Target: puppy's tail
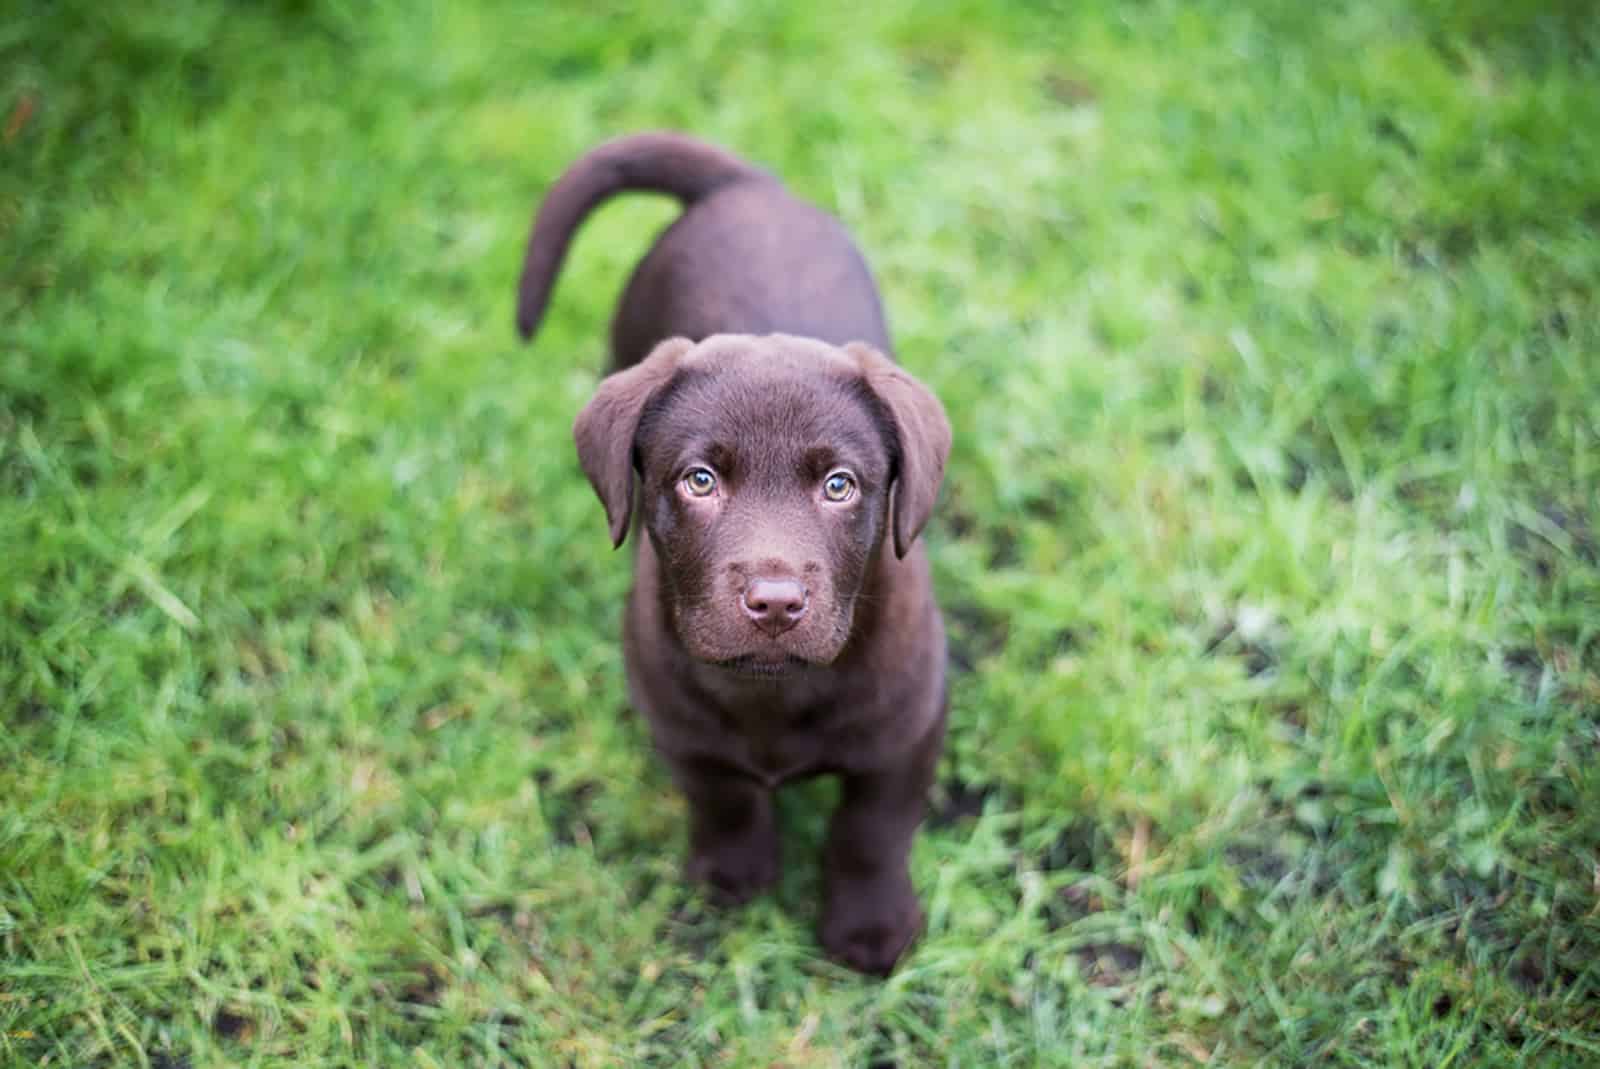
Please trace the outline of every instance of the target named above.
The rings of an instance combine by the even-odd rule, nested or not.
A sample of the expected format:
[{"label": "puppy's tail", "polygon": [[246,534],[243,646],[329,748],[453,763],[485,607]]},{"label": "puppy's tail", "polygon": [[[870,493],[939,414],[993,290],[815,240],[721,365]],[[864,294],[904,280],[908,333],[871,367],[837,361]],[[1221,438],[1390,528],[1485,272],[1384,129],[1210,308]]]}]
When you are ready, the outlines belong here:
[{"label": "puppy's tail", "polygon": [[608,197],[623,191],[655,191],[669,194],[688,204],[731,182],[755,178],[771,179],[764,171],[715,146],[681,134],[669,132],[646,132],[618,138],[599,145],[572,164],[546,195],[538,211],[528,243],[518,292],[517,327],[524,341],[532,338],[543,316],[552,287],[572,237],[588,213]]}]

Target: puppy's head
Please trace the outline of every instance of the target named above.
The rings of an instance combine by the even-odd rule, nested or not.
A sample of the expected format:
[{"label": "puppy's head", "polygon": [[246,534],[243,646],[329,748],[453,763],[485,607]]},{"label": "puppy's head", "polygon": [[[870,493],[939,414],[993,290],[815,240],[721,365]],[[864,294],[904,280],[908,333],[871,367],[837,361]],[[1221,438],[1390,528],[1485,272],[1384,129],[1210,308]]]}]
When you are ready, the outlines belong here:
[{"label": "puppy's head", "polygon": [[639,474],[641,520],[655,550],[673,628],[692,657],[758,674],[779,674],[795,666],[831,663],[850,638],[858,594],[886,536],[902,558],[930,516],[950,444],[950,428],[938,400],[910,375],[867,345],[834,346],[790,336],[718,335],[696,344],[680,338],[663,342],[642,363],[606,378],[573,427],[579,459],[606,510],[614,544],[625,540],[634,507],[634,475]]}]

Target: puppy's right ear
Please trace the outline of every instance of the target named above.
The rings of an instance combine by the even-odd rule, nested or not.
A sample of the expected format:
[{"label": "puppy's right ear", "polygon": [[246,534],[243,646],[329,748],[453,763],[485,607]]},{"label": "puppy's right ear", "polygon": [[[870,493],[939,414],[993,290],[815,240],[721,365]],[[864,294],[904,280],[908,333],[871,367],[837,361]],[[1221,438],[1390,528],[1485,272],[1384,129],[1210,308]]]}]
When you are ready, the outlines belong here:
[{"label": "puppy's right ear", "polygon": [[577,415],[572,429],[580,464],[605,509],[614,547],[620,546],[627,536],[632,511],[635,438],[641,415],[650,398],[670,381],[683,354],[693,347],[694,342],[682,337],[661,341],[644,361],[604,378],[590,402]]}]

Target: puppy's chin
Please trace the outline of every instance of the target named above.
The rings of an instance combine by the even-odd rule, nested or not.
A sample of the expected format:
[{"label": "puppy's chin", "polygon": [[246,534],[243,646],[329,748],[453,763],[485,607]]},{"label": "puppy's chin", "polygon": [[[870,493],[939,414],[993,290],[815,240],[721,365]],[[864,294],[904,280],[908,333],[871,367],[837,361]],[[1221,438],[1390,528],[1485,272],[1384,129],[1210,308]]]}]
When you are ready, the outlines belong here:
[{"label": "puppy's chin", "polygon": [[715,667],[737,676],[756,679],[781,680],[804,672],[816,666],[814,662],[780,651],[742,655],[709,662]]}]

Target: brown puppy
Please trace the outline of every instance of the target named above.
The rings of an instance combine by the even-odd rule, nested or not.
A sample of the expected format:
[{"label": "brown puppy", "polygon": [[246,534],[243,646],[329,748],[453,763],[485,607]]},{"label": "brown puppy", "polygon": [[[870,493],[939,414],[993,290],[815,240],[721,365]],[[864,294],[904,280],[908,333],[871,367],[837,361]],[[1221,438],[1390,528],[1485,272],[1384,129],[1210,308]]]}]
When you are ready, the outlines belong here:
[{"label": "brown puppy", "polygon": [[830,955],[864,972],[887,973],[921,928],[922,916],[906,867],[941,746],[946,709],[944,632],[918,535],[933,508],[950,443],[950,429],[937,398],[883,354],[890,347],[871,273],[839,223],[738,158],[678,134],[635,135],[602,145],[575,163],[547,195],[534,226],[520,288],[519,327],[526,338],[536,329],[571,235],[591,208],[618,190],[652,190],[676,194],[687,206],[634,271],[612,327],[615,368],[574,423],[579,460],[605,507],[614,544],[622,544],[636,508],[644,529],[623,631],[630,695],[692,809],[688,872],[724,901],[742,902],[777,880],[780,853],[771,792],[787,780],[838,773],[844,789],[826,842],[821,940]]}]

